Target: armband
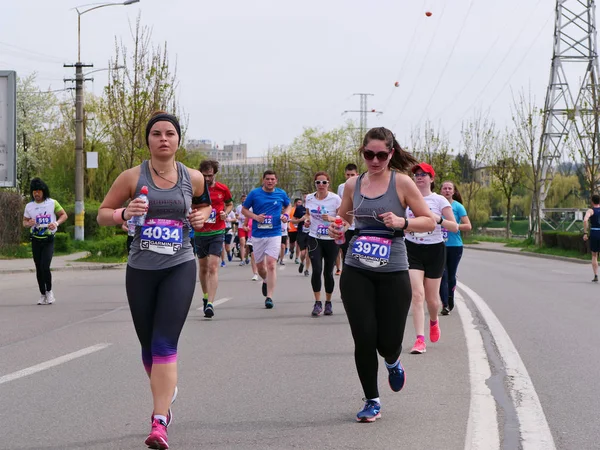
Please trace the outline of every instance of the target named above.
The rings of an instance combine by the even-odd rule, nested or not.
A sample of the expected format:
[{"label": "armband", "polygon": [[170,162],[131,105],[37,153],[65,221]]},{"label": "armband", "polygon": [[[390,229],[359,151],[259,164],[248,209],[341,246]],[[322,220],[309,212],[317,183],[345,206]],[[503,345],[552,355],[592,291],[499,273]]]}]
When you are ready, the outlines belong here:
[{"label": "armband", "polygon": [[112,216],[114,222],[118,224],[123,224],[121,223],[125,222],[124,215],[125,208],[114,209]]}]

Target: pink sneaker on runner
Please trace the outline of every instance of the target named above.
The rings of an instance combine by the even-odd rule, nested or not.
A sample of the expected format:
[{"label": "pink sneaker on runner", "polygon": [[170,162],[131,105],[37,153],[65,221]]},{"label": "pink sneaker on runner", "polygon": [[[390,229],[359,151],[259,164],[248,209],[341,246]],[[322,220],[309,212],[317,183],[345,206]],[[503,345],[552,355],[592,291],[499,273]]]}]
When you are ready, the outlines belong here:
[{"label": "pink sneaker on runner", "polygon": [[441,332],[439,325],[439,321],[434,325],[430,325],[430,341],[433,343],[437,342],[440,338]]},{"label": "pink sneaker on runner", "polygon": [[153,449],[164,450],[169,449],[168,441],[167,428],[166,424],[162,420],[154,419],[152,423],[152,428],[150,433],[148,437],[145,442],[149,449]]},{"label": "pink sneaker on runner", "polygon": [[417,339],[411,351],[411,354],[422,354],[426,352],[426,345],[424,341],[420,339]]}]

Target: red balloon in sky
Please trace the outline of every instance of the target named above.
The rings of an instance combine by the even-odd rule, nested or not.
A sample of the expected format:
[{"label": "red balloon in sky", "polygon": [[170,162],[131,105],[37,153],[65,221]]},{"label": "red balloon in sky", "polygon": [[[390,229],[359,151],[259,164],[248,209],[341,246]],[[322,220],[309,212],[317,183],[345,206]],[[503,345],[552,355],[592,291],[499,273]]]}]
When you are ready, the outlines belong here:
[{"label": "red balloon in sky", "polygon": [[397,81],[394,83],[395,87],[398,87],[399,86],[399,82]]},{"label": "red balloon in sky", "polygon": [[372,109],[371,112],[373,112],[373,113],[377,111],[374,109]]},{"label": "red balloon in sky", "polygon": [[428,11],[424,14],[428,17],[431,17],[432,16],[432,12]]}]

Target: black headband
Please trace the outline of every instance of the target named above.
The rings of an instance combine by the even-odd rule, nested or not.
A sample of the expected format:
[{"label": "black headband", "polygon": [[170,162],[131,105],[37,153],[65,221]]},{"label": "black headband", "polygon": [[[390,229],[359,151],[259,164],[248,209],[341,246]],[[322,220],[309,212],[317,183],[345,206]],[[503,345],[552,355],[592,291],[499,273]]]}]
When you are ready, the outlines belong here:
[{"label": "black headband", "polygon": [[148,139],[152,126],[156,123],[160,121],[167,121],[173,124],[178,134],[179,139],[178,144],[180,144],[181,140],[181,130],[180,125],[178,119],[174,115],[163,113],[164,114],[159,114],[152,117],[148,122],[146,129],[146,142],[148,146]]}]

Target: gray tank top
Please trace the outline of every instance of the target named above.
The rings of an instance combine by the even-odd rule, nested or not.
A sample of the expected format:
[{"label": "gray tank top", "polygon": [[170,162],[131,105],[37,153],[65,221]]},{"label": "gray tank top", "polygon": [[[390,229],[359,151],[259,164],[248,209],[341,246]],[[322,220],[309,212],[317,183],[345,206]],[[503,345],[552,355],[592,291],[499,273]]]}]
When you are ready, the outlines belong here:
[{"label": "gray tank top", "polygon": [[136,198],[139,194],[142,186],[147,186],[149,206],[145,227],[136,227],[127,264],[135,269],[150,270],[156,270],[168,268],[195,259],[189,237],[191,229],[187,217],[192,201],[193,190],[191,181],[187,168],[177,161],[178,180],[177,185],[167,189],[160,189],[153,183],[148,161],[143,161],[140,167],[140,175],[136,188]]},{"label": "gray tank top", "polygon": [[352,238],[346,255],[345,262],[348,266],[379,272],[394,272],[408,270],[408,262],[406,249],[403,236],[393,236],[393,230],[385,227],[378,215],[386,212],[392,212],[400,217],[405,217],[405,210],[398,197],[396,190],[396,172],[392,171],[387,191],[382,195],[376,198],[368,198],[360,194],[362,180],[365,174],[361,175],[357,181],[353,197],[354,221],[356,228],[356,234]]}]

